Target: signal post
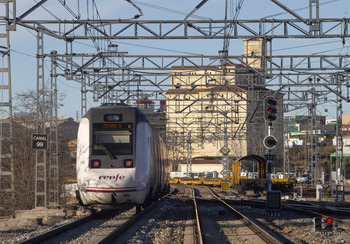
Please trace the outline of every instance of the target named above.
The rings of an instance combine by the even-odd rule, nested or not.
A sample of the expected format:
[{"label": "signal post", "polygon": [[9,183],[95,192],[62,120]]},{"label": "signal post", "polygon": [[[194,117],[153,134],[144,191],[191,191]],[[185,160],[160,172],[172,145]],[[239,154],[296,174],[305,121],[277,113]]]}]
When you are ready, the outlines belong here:
[{"label": "signal post", "polygon": [[264,112],[264,117],[265,121],[269,123],[268,126],[268,135],[264,138],[263,143],[264,146],[268,149],[268,153],[266,157],[264,158],[268,160],[268,191],[271,191],[271,160],[272,156],[270,150],[276,147],[277,143],[277,142],[276,138],[272,135],[271,134],[272,126],[272,122],[276,120],[277,116],[277,101],[275,97],[271,96],[267,96],[264,100],[263,108]]},{"label": "signal post", "polygon": [[266,204],[267,216],[279,216],[280,207],[281,203],[281,195],[280,191],[272,191],[271,180],[271,161],[276,159],[276,155],[271,155],[271,149],[275,148],[277,144],[277,140],[272,134],[272,122],[277,119],[277,101],[275,97],[271,96],[267,96],[264,100],[263,108],[264,112],[264,118],[268,125],[268,134],[263,140],[263,144],[268,151],[267,155],[263,155],[267,161],[268,169],[268,183]]}]

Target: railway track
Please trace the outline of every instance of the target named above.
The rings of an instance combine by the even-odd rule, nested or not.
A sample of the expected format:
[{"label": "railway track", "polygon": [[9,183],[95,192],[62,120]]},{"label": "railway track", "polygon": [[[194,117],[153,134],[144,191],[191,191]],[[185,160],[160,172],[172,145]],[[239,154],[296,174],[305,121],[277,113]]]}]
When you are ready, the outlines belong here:
[{"label": "railway track", "polygon": [[195,187],[193,200],[195,207],[197,230],[197,243],[284,243],[287,241],[282,237],[269,233],[242,214],[233,208],[207,187]]},{"label": "railway track", "polygon": [[[320,217],[324,219],[328,218],[332,218],[334,222],[338,223],[336,224],[341,224],[345,226],[350,227],[350,223],[348,219],[350,215],[350,209],[348,208],[332,206],[327,206],[320,204],[316,203],[304,202],[289,201],[289,202],[282,205],[284,209],[288,209],[296,211],[303,213],[308,214],[314,217]],[[344,221],[343,219],[344,217],[348,218]]]},{"label": "railway track", "polygon": [[[19,242],[24,244],[39,243],[66,243],[74,240],[78,240],[81,236],[85,236],[85,240],[87,235],[91,237],[91,243],[97,241],[101,235],[107,235],[111,230],[111,228],[106,228],[106,226],[111,226],[110,222],[113,222],[113,225],[121,225],[129,219],[131,218],[135,211],[134,209],[130,209],[126,210],[107,210],[92,214],[72,222],[60,226],[39,234],[35,236],[21,242]],[[99,230],[97,235],[96,230]]]},{"label": "railway track", "polygon": [[[127,229],[129,234],[134,226],[140,225],[140,222],[145,222],[154,212],[160,202],[175,192],[173,191],[165,196],[161,200],[154,202],[148,207],[144,209],[140,212],[135,214],[135,208],[114,210],[107,210],[99,212],[95,212],[92,214],[67,224],[62,225],[37,235],[19,243],[27,244],[36,243],[68,243],[72,241],[77,241],[81,243],[110,243],[119,238],[122,239]],[[82,238],[82,242],[78,240]]]},{"label": "railway track", "polygon": [[[139,214],[136,215],[121,226],[116,229],[104,238],[97,243],[101,244],[118,243],[123,243],[132,242],[133,236],[139,236],[140,239],[140,234],[144,233],[143,238],[141,234],[142,242],[153,242],[153,240],[149,240],[152,233],[145,233],[148,232],[153,232],[158,234],[156,235],[161,235],[163,224],[161,223],[155,223],[153,217],[159,215],[155,218],[161,219],[160,215],[167,220],[164,222],[168,222],[170,218],[167,214],[169,210],[174,208],[173,204],[171,199],[173,195],[179,196],[183,198],[188,199],[192,193],[192,189],[187,188],[179,189],[174,190],[159,201],[154,203]],[[185,230],[182,236],[176,238],[179,239],[183,239],[183,243],[193,244],[193,236],[194,231],[192,230],[193,222],[189,216],[190,208],[186,208],[180,202],[177,207],[185,212],[185,217],[179,217],[178,223],[180,221],[179,227],[182,229],[183,224],[185,226]],[[160,241],[161,243],[170,242],[170,241],[167,237],[166,241]],[[155,238],[154,234],[152,238]],[[178,215],[181,216],[180,212]]]},{"label": "railway track", "polygon": [[[81,227],[66,226],[60,228],[65,234],[59,234],[52,232],[44,233],[52,239],[44,239],[47,237],[34,237],[21,243],[141,243],[206,243],[290,243],[298,239],[298,236],[290,236],[290,227],[296,232],[306,232],[312,234],[312,218],[318,216],[326,216],[321,210],[326,208],[316,203],[287,201],[282,204],[283,217],[292,216],[288,222],[289,227],[285,225],[286,221],[282,218],[266,218],[265,210],[266,204],[263,200],[255,201],[242,200],[240,201],[228,200],[218,191],[219,196],[212,192],[207,186],[181,186],[164,198],[158,201],[145,211],[135,216],[135,209],[114,214],[110,213],[105,216],[89,216],[90,220]],[[347,238],[346,233],[350,233],[347,227],[335,227],[336,234],[331,237],[324,237],[322,243],[339,243],[334,241],[339,239],[342,232],[342,238]],[[345,225],[350,226],[346,220],[337,219],[332,215],[333,219],[339,223],[344,221]],[[341,214],[345,215],[349,210],[345,207],[341,207]],[[338,208],[333,206],[328,208],[336,213]],[[71,233],[76,234],[73,238]],[[248,208],[243,205],[250,205]],[[233,208],[233,204],[238,204]],[[305,217],[307,212],[309,217]],[[53,234],[57,236],[52,238]]]},{"label": "railway track", "polygon": [[[298,212],[305,215],[312,217],[333,218],[336,222],[341,223],[345,225],[350,227],[350,223],[348,219],[350,215],[350,208],[339,206],[328,206],[325,204],[314,202],[288,200],[288,201],[281,203],[281,211],[287,211]],[[248,205],[252,207],[266,209],[266,201],[262,200],[258,201],[254,201],[249,200],[243,201],[233,201],[229,200],[228,202],[242,205]],[[345,217],[348,220],[341,220]]]},{"label": "railway track", "polygon": [[[127,238],[128,240],[130,235],[131,234],[137,230],[137,226],[143,225],[152,215],[158,204],[158,202],[152,204],[141,212],[137,214],[128,220],[123,224],[117,228],[115,229],[103,238],[96,243],[103,244],[107,244],[115,242],[122,243],[126,242]],[[122,240],[124,239],[125,241]]]}]

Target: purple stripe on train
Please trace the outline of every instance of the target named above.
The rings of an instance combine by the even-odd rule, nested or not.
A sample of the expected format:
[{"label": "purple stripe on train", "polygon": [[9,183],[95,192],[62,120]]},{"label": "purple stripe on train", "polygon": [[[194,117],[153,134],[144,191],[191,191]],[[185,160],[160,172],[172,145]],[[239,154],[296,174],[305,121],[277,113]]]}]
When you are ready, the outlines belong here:
[{"label": "purple stripe on train", "polygon": [[111,193],[126,192],[134,192],[138,190],[136,189],[133,189],[129,190],[87,190],[87,192],[96,192],[107,193]]}]

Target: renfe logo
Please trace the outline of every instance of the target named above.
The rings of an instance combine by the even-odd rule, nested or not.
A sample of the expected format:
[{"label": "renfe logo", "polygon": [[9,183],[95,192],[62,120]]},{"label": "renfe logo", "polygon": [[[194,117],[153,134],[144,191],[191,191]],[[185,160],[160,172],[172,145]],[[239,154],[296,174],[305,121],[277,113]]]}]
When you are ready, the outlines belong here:
[{"label": "renfe logo", "polygon": [[116,180],[114,181],[120,180],[124,180],[125,178],[125,176],[117,174],[116,176],[99,176],[99,180]]}]

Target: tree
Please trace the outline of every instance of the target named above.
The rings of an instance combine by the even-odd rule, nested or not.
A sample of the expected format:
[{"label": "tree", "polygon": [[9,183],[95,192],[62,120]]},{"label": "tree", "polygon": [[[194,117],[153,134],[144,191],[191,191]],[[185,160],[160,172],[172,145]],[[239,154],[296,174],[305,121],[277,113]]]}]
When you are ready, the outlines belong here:
[{"label": "tree", "polygon": [[[30,89],[29,91],[17,94],[16,93],[15,100],[13,125],[13,142],[14,148],[13,157],[14,161],[15,191],[15,209],[32,209],[34,206],[34,201],[35,197],[34,193],[35,189],[35,170],[36,154],[32,147],[32,135],[36,130],[37,106],[36,108],[37,100],[36,92]],[[75,173],[75,159],[70,156],[68,149],[68,141],[71,140],[75,133],[73,132],[66,133],[64,128],[60,127],[58,129],[58,146],[59,152],[58,156],[60,164],[59,167],[59,185],[62,186],[65,180],[65,176],[74,177]],[[50,106],[50,99],[45,99],[45,103],[39,111],[40,115],[48,118]],[[7,199],[2,199],[4,204]],[[64,97],[60,96],[60,102]],[[42,124],[38,126],[44,126]]]}]

